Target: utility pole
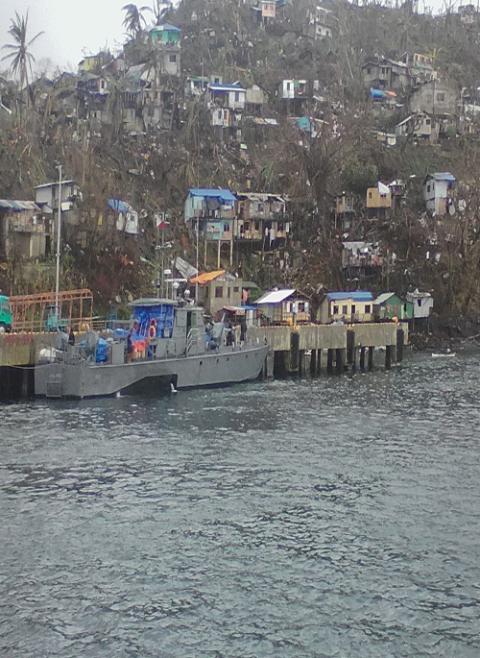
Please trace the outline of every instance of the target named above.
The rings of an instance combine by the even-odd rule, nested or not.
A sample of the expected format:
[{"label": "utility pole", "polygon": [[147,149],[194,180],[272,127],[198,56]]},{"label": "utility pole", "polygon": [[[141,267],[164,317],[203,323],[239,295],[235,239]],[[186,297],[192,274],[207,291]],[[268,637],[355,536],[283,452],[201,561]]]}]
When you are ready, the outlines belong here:
[{"label": "utility pole", "polygon": [[62,165],[58,165],[57,168],[59,172],[58,187],[58,201],[57,224],[57,234],[56,257],[56,273],[55,296],[55,311],[57,324],[58,324],[60,312],[59,303],[60,277],[60,261],[61,239],[61,220],[62,186]]},{"label": "utility pole", "polygon": [[199,219],[197,216],[196,225],[196,264],[197,274],[195,286],[195,303],[198,304],[198,287],[199,265]]}]

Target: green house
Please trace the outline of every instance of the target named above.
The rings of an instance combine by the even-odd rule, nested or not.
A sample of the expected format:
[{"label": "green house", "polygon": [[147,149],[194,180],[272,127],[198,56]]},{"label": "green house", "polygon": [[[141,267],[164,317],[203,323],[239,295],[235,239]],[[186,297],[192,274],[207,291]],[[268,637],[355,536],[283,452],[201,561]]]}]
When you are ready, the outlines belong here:
[{"label": "green house", "polygon": [[403,299],[393,292],[389,292],[379,295],[373,302],[373,311],[375,319],[392,319],[395,317],[401,320],[408,320],[413,318],[414,307],[412,302],[409,302]]},{"label": "green house", "polygon": [[153,44],[168,45],[178,45],[181,38],[181,30],[177,27],[167,23],[153,27],[149,32],[151,40]]}]

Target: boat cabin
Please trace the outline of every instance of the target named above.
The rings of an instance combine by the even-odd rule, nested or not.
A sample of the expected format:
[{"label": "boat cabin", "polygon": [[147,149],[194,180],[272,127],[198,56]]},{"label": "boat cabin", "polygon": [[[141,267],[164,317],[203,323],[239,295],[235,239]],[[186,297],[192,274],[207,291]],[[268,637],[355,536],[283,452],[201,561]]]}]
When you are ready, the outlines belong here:
[{"label": "boat cabin", "polygon": [[195,353],[203,343],[199,339],[204,333],[205,328],[202,308],[190,306],[180,306],[178,302],[170,299],[150,298],[143,298],[135,301],[130,304],[132,308],[132,325],[130,333],[133,349],[130,360],[164,358],[185,355],[187,349],[189,353]]}]

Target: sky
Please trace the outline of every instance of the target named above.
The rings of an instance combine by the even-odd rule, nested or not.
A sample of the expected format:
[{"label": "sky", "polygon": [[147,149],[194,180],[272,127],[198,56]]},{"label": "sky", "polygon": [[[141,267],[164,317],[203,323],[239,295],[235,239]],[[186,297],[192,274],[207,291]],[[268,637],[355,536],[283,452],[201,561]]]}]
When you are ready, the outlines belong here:
[{"label": "sky", "polygon": [[[10,21],[16,11],[23,14],[29,8],[29,19],[30,33],[32,37],[39,31],[46,32],[31,47],[37,61],[48,58],[63,68],[76,70],[78,63],[84,54],[94,53],[106,45],[113,48],[124,41],[124,30],[122,26],[123,16],[122,8],[130,0],[0,0],[0,46],[11,41],[8,32]],[[138,4],[143,6],[150,4],[149,0],[142,0]],[[5,62],[0,62],[0,70],[6,68]]]},{"label": "sky", "polygon": [[[37,60],[37,67],[41,70],[46,64],[45,60],[49,59],[63,69],[76,71],[78,63],[84,54],[95,53],[106,45],[113,49],[124,41],[123,17],[122,6],[132,1],[140,6],[153,4],[151,0],[87,0],[0,0],[0,47],[10,41],[8,30],[10,22],[16,11],[23,13],[29,10],[30,33],[32,37],[39,31],[46,32],[33,44],[32,51]],[[429,0],[424,3],[439,10],[443,5],[442,0]],[[6,62],[0,62],[0,71],[7,69]]]}]

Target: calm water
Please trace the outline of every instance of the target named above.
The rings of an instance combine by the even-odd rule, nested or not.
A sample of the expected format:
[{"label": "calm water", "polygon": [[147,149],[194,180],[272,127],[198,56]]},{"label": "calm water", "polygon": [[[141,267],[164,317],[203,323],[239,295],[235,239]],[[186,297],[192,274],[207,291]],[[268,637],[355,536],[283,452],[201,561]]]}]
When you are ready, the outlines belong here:
[{"label": "calm water", "polygon": [[263,383],[218,390],[187,392],[159,400],[125,399],[76,403],[30,403],[0,407],[0,657],[14,658],[51,656],[78,657],[321,657],[454,656],[460,658],[480,656],[480,356],[435,360],[423,357],[389,373],[325,378],[316,381]]}]

